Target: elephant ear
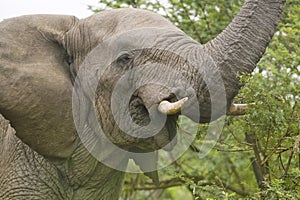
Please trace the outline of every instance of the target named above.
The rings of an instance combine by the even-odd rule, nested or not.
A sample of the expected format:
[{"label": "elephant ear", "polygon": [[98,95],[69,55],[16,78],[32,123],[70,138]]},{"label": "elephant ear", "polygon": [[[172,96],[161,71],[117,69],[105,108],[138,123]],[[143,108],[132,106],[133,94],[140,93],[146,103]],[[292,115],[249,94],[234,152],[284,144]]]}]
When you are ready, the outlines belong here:
[{"label": "elephant ear", "polygon": [[10,120],[12,125],[16,130],[16,135],[25,143],[40,154],[47,157],[64,158],[68,157],[73,151],[76,145],[76,133],[72,117],[72,107],[71,98],[72,86],[69,69],[70,57],[64,47],[63,37],[70,29],[76,25],[78,20],[72,16],[46,15],[29,15],[5,20],[0,23],[0,89],[0,113]]}]

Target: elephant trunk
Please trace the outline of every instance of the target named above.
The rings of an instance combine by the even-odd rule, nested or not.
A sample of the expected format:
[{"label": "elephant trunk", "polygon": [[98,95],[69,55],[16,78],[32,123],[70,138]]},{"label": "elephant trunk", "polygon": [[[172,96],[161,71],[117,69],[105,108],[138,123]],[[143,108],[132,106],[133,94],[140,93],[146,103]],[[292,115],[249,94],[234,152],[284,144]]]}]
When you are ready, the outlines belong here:
[{"label": "elephant trunk", "polygon": [[227,108],[228,110],[235,95],[237,94],[240,87],[237,75],[244,73],[251,73],[262,56],[275,31],[281,15],[286,0],[248,0],[244,5],[239,13],[222,33],[221,33],[214,39],[204,45],[204,49],[212,58],[219,69],[223,79],[226,91],[227,101]]}]

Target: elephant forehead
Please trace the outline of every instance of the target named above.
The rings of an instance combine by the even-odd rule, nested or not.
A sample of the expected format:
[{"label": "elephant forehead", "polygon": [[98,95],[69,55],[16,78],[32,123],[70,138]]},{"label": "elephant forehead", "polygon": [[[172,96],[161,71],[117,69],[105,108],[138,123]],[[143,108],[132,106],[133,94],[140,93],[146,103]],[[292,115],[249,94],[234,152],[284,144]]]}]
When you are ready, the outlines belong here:
[{"label": "elephant forehead", "polygon": [[[121,53],[125,51],[147,49],[152,48],[156,48],[172,50],[170,48],[174,41],[178,42],[179,44],[183,44],[187,39],[185,35],[181,32],[176,31],[172,31],[165,28],[149,27],[151,28],[144,28],[136,29],[120,33],[112,36],[100,43],[96,46],[101,46],[102,49],[111,53],[111,55],[117,56]],[[176,48],[173,49],[176,50]]]},{"label": "elephant forehead", "polygon": [[[129,43],[144,44],[150,43],[149,47],[153,41],[158,36],[170,32],[175,32],[183,34],[183,32],[163,17],[155,13],[143,10],[127,8],[128,9],[117,9],[108,11],[104,11],[93,15],[88,18],[80,20],[77,26],[80,30],[81,34],[83,34],[83,38],[88,38],[89,44],[95,47],[102,42],[114,37],[113,41],[114,40],[121,35],[121,40],[126,43],[127,42],[127,38],[131,38]],[[127,34],[126,39],[123,34]],[[158,30],[160,29],[165,29],[162,31]],[[168,39],[164,36],[164,40]]]},{"label": "elephant forehead", "polygon": [[138,9],[126,8],[118,9],[107,11],[100,12],[91,16],[86,19],[80,20],[80,23],[89,28],[92,33],[97,33],[99,37],[104,31],[106,35],[112,35],[116,33],[126,32],[126,31],[140,28],[155,27],[168,27],[169,30],[180,30],[170,22],[163,17],[158,14],[144,10]]}]

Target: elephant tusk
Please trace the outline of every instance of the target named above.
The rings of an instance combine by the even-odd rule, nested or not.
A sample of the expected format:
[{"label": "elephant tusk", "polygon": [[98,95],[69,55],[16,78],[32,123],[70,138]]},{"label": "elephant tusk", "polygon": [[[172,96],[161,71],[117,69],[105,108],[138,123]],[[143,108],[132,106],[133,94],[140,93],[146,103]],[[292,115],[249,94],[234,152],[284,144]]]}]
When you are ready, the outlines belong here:
[{"label": "elephant tusk", "polygon": [[188,97],[186,97],[178,101],[172,103],[166,100],[161,101],[158,107],[159,112],[160,112],[167,115],[172,115],[178,113],[181,109],[184,104],[188,99]]},{"label": "elephant tusk", "polygon": [[246,104],[232,104],[230,108],[227,112],[226,114],[229,115],[237,116],[238,115],[244,115],[248,109],[248,105]]}]

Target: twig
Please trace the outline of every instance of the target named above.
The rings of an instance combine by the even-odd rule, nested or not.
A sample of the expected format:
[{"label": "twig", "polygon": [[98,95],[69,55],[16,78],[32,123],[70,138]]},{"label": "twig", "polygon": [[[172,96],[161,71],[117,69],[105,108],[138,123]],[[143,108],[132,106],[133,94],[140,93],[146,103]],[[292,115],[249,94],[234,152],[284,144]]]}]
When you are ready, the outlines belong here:
[{"label": "twig", "polygon": [[279,161],[280,165],[279,164],[278,168],[280,171],[280,166],[281,166],[284,171],[285,169],[282,159],[281,154],[281,152],[278,156]]},{"label": "twig", "polygon": [[172,187],[183,186],[182,183],[182,182],[178,183],[164,185],[148,187],[135,187],[132,189],[137,190],[151,190],[164,189]]},{"label": "twig", "polygon": [[228,161],[230,165],[230,167],[233,173],[237,179],[240,186],[243,192],[244,190],[245,192],[245,188],[241,178],[235,165],[228,155],[226,153],[226,158]]},{"label": "twig", "polygon": [[223,149],[215,147],[213,148],[216,150],[222,152],[244,152],[251,151],[251,149],[230,149],[232,150],[227,149]]},{"label": "twig", "polygon": [[296,140],[295,141],[293,148],[293,152],[295,153],[299,152],[300,138],[300,132]]},{"label": "twig", "polygon": [[282,176],[286,176],[288,172],[291,162],[294,152],[292,150],[291,153],[289,157],[287,165],[285,169],[284,175]]},{"label": "twig", "polygon": [[264,165],[272,156],[278,149],[289,134],[290,133],[289,130],[290,127],[289,126],[285,134],[281,137],[276,145],[272,150],[264,159],[261,163],[261,165]]},{"label": "twig", "polygon": [[245,137],[246,135],[246,141],[251,144],[254,152],[255,158],[251,158],[251,162],[252,166],[259,188],[263,189],[264,187],[263,183],[264,181],[264,169],[261,164],[261,160],[259,150],[257,147],[254,137],[254,134],[247,134],[246,132]]},{"label": "twig", "polygon": [[225,188],[234,192],[237,194],[241,195],[242,196],[246,196],[250,195],[250,191],[249,193],[248,191],[239,189],[231,185],[227,184],[224,183],[226,182],[222,182],[222,183]]},{"label": "twig", "polygon": [[[137,190],[151,190],[164,189],[172,187],[184,186],[183,185],[185,182],[178,178],[175,178],[170,180],[164,181],[162,181],[160,186],[139,187],[135,187],[132,189]],[[224,183],[226,182],[220,179],[220,183],[216,183],[216,185],[221,186],[223,185],[225,189],[227,189],[232,191],[242,196],[246,196],[250,194],[248,191],[242,190],[231,185]],[[215,184],[211,182],[208,182],[204,183],[199,184],[202,186],[211,185],[215,185]],[[165,182],[169,182],[170,183],[162,184]],[[197,180],[200,177],[196,177]],[[195,178],[194,175],[193,177]]]},{"label": "twig", "polygon": [[248,109],[248,105],[246,104],[232,104],[230,108],[227,112],[226,115],[238,116],[239,115],[245,115],[245,113],[246,113]]},{"label": "twig", "polygon": [[[264,165],[277,150],[281,145],[286,138],[288,135],[289,137],[290,131],[290,126],[289,126],[286,131],[286,132],[279,140],[277,144],[273,149],[270,154],[266,157],[265,158],[262,162],[261,165]],[[292,114],[291,112],[292,117],[294,115],[297,103],[298,102],[296,102],[293,107],[292,110]],[[300,143],[300,139],[299,137],[299,141]]]},{"label": "twig", "polygon": [[250,144],[246,142],[242,141],[238,138],[236,136],[234,133],[234,132],[230,126],[225,127],[228,129],[230,133],[239,144],[250,146],[252,147],[252,144]]}]

